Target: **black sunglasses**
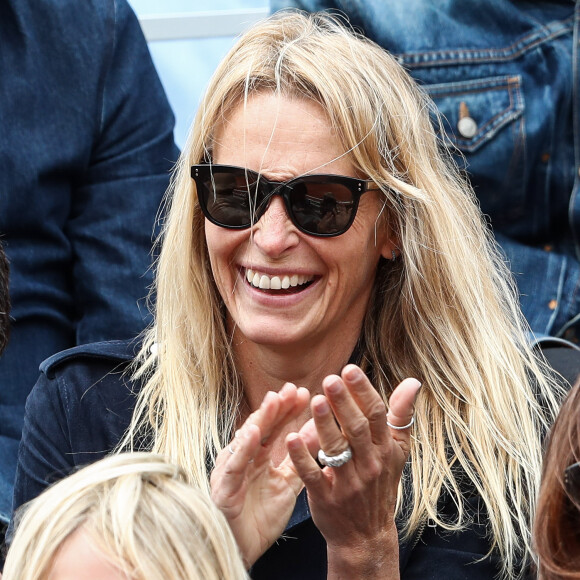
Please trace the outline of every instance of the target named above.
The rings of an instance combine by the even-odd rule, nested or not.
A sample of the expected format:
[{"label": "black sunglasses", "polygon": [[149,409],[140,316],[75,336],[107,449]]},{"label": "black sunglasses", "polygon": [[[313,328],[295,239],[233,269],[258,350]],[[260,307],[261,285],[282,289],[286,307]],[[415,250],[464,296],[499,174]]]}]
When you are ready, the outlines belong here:
[{"label": "black sunglasses", "polygon": [[337,236],[345,233],[354,221],[361,195],[377,187],[372,180],[364,180],[338,175],[308,175],[285,182],[270,181],[257,173],[245,168],[226,165],[200,164],[191,166],[191,176],[195,182],[201,208],[206,218],[216,225],[230,229],[243,229],[257,223],[266,210],[272,197],[277,194],[283,198],[287,212],[292,222],[300,231],[313,236],[328,237]]}]

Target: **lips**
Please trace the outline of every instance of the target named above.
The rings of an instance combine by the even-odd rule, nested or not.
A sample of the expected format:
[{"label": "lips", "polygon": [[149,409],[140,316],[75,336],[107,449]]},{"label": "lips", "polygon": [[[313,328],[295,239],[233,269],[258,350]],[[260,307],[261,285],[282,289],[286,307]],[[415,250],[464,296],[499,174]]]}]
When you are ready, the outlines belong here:
[{"label": "lips", "polygon": [[250,269],[246,269],[245,275],[246,279],[251,286],[263,290],[298,290],[302,287],[306,286],[312,282],[314,278],[313,276],[298,274],[293,274],[289,273],[272,276]]}]

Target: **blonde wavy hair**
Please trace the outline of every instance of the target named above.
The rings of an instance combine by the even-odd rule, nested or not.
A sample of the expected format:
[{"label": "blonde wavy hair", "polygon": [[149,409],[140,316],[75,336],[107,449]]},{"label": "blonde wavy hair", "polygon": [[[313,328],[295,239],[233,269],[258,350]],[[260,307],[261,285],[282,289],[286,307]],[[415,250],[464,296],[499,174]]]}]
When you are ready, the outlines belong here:
[{"label": "blonde wavy hair", "polygon": [[17,515],[16,533],[6,559],[2,580],[40,580],[48,577],[57,551],[71,534],[82,529],[109,562],[133,580],[244,580],[248,578],[235,541],[224,516],[203,493],[188,484],[184,472],[161,457],[148,453],[125,453],[111,456],[95,463],[58,482],[21,509]]},{"label": "blonde wavy hair", "polygon": [[[498,550],[506,575],[517,574],[516,561],[530,551],[530,527],[540,475],[541,449],[540,435],[553,419],[558,401],[542,365],[530,349],[512,280],[479,210],[473,192],[460,175],[431,124],[438,118],[431,102],[391,55],[331,15],[286,12],[272,16],[245,33],[221,63],[211,80],[174,175],[155,280],[156,306],[154,325],[146,335],[134,376],[144,384],[125,444],[137,446],[151,436],[154,451],[166,454],[184,468],[193,483],[206,487],[216,452],[232,437],[244,388],[235,368],[230,340],[224,325],[224,306],[213,279],[204,234],[204,223],[189,165],[211,160],[214,129],[232,109],[257,92],[269,92],[291,98],[309,99],[322,106],[356,169],[374,181],[384,194],[389,226],[395,231],[401,256],[394,265],[381,261],[362,334],[363,363],[386,402],[394,386],[407,376],[419,377],[424,385],[418,402],[409,473],[404,478],[413,495],[409,505],[398,502],[406,537],[418,533],[429,519],[449,530],[467,527],[471,516],[466,509],[464,482],[466,478],[480,495],[489,516],[491,548]],[[450,522],[437,513],[437,501],[445,491],[458,507],[458,518]]]}]

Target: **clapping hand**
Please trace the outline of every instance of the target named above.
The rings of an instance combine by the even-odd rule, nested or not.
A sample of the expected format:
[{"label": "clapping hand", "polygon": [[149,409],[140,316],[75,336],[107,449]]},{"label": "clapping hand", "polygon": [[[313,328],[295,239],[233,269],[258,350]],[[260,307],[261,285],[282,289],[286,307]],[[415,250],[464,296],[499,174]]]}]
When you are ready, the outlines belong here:
[{"label": "clapping hand", "polygon": [[[347,365],[340,376],[332,375],[323,381],[324,394],[313,397],[311,403],[313,419],[307,422],[299,432],[287,436],[287,445],[294,465],[306,487],[313,520],[327,542],[329,577],[398,578],[398,538],[395,522],[395,508],[398,486],[404,465],[409,455],[414,403],[421,384],[416,379],[406,379],[392,392],[388,417],[384,402],[361,369],[353,365]],[[321,469],[312,456],[315,449],[321,449],[320,459],[329,465]]]},{"label": "clapping hand", "polygon": [[250,567],[282,533],[292,513],[297,497],[304,485],[288,456],[277,466],[272,460],[272,447],[286,425],[293,421],[307,409],[310,396],[308,390],[288,383],[278,393],[270,392],[266,395],[259,409],[250,415],[229,445],[219,453],[211,477],[212,498],[225,515],[236,539],[246,566]]}]

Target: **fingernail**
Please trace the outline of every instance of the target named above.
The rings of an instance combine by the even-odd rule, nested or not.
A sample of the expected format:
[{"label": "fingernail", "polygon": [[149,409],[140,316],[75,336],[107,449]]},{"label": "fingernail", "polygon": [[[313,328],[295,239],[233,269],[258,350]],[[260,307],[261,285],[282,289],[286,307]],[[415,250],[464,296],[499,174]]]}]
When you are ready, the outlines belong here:
[{"label": "fingernail", "polygon": [[297,450],[300,446],[300,438],[298,434],[296,433],[292,433],[287,436],[286,441],[287,448]]},{"label": "fingernail", "polygon": [[349,364],[344,368],[342,373],[344,378],[350,381],[355,381],[361,379],[364,375],[363,371],[357,366],[353,364]]},{"label": "fingernail", "polygon": [[339,393],[342,388],[342,383],[339,377],[332,375],[324,378],[323,384],[324,390],[330,394],[335,394]]},{"label": "fingernail", "polygon": [[320,396],[313,400],[312,408],[314,412],[319,416],[323,416],[327,414],[330,410],[329,405],[325,397]]},{"label": "fingernail", "polygon": [[414,382],[416,386],[417,391],[418,390],[422,387],[422,383],[418,380],[414,378],[409,379]]},{"label": "fingernail", "polygon": [[279,394],[285,393],[291,390],[296,388],[294,384],[289,382],[285,383],[281,389],[280,388]]}]

